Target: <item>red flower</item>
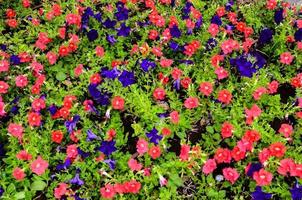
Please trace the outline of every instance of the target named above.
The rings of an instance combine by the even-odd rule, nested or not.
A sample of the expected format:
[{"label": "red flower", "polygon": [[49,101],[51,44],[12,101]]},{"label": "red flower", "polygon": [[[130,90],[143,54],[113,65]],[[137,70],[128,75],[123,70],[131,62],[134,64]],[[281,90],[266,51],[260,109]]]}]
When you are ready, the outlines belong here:
[{"label": "red flower", "polygon": [[223,7],[219,7],[216,12],[219,17],[221,17],[225,15],[225,8]]},{"label": "red flower", "polygon": [[256,141],[260,140],[261,137],[259,133],[255,130],[247,130],[244,135],[243,138],[243,140],[246,140],[252,142],[258,142]]},{"label": "red flower", "polygon": [[273,177],[271,173],[264,170],[265,169],[261,169],[258,171],[254,172],[253,177],[253,178],[256,182],[258,186],[265,186],[270,184],[273,178]]},{"label": "red flower", "polygon": [[155,159],[160,157],[161,153],[160,147],[156,146],[152,146],[149,150],[148,153],[151,157],[151,158]]},{"label": "red flower", "polygon": [[129,168],[133,171],[140,171],[142,168],[142,164],[138,163],[137,160],[136,160],[132,158],[128,160],[128,164]]},{"label": "red flower", "polygon": [[218,68],[219,66],[220,61],[223,61],[224,59],[225,58],[221,55],[214,55],[211,59],[211,63],[213,67]]},{"label": "red flower", "polygon": [[293,132],[293,127],[291,125],[287,124],[282,124],[279,130],[277,131],[282,134],[287,138],[291,136]]},{"label": "red flower", "polygon": [[37,174],[38,175],[42,175],[48,167],[48,162],[44,160],[43,160],[41,156],[37,156],[39,157],[31,163],[30,167],[32,171],[33,172]]},{"label": "red flower", "polygon": [[99,73],[97,73],[93,74],[90,78],[90,83],[95,84],[99,84],[102,80],[102,79]]},{"label": "red flower", "polygon": [[223,103],[228,104],[230,103],[232,99],[232,95],[228,90],[224,89],[224,90],[219,91],[218,96],[218,100]]},{"label": "red flower", "polygon": [[19,180],[23,180],[26,175],[22,169],[18,167],[13,170],[13,175],[15,179],[19,181]]},{"label": "red flower", "polygon": [[258,155],[258,158],[261,163],[263,163],[269,159],[270,156],[271,158],[271,153],[269,149],[268,148],[264,148]]},{"label": "red flower", "polygon": [[246,24],[243,22],[238,22],[236,26],[236,28],[238,31],[243,33],[244,32],[246,28]]},{"label": "red flower", "polygon": [[181,72],[183,71],[177,68],[173,68],[172,72],[171,73],[172,76],[174,80],[180,79],[181,76],[183,72]]},{"label": "red flower", "polygon": [[72,159],[76,158],[78,154],[77,145],[75,144],[71,145],[68,145],[67,148],[66,153],[68,158],[72,158]]},{"label": "red flower", "polygon": [[223,175],[225,178],[225,179],[229,181],[233,184],[234,184],[239,177],[240,176],[238,172],[234,169],[229,167],[230,168],[224,168],[223,171]]},{"label": "red flower", "polygon": [[80,26],[81,22],[81,17],[79,15],[71,13],[72,14],[67,14],[66,16],[66,20],[68,24],[69,25],[76,24],[74,25]]},{"label": "red flower", "polygon": [[283,64],[290,65],[292,62],[294,58],[294,56],[292,56],[290,52],[285,52],[281,54],[280,57],[280,62]]},{"label": "red flower", "polygon": [[269,148],[271,155],[277,157],[283,157],[286,151],[286,148],[283,143],[279,142],[274,142],[276,143],[271,144]]},{"label": "red flower", "polygon": [[17,159],[22,160],[31,160],[32,159],[32,155],[30,154],[25,150],[22,150],[16,155]]},{"label": "red flower", "polygon": [[116,193],[115,194],[114,186],[110,184],[106,184],[104,188],[103,186],[100,190],[101,196],[104,198],[110,199],[114,197]]},{"label": "red flower", "polygon": [[208,159],[204,165],[202,169],[202,172],[206,174],[209,174],[213,172],[217,167],[215,160],[216,159]]},{"label": "red flower", "polygon": [[180,120],[179,117],[179,113],[176,111],[172,111],[170,114],[170,119],[173,124],[178,124],[179,120]]},{"label": "red flower", "polygon": [[10,8],[6,10],[6,14],[7,18],[14,18],[16,16],[16,12],[12,9],[10,9]]},{"label": "red flower", "polygon": [[232,158],[231,155],[231,151],[229,149],[223,148],[218,148],[215,153],[214,157],[218,164],[219,163],[230,163]]},{"label": "red flower", "polygon": [[54,194],[55,198],[60,199],[61,199],[62,196],[66,194],[68,186],[66,183],[60,183],[54,190]]},{"label": "red flower", "polygon": [[194,97],[190,97],[186,99],[184,103],[184,106],[188,109],[192,109],[198,107],[199,102],[198,98]]},{"label": "red flower", "polygon": [[255,103],[251,108],[252,109],[247,109],[247,108],[245,109],[246,117],[246,123],[249,125],[251,125],[253,121],[256,117],[259,117],[262,111]]},{"label": "red flower", "polygon": [[161,88],[156,88],[153,93],[153,97],[157,100],[164,100],[165,98],[165,94],[166,96],[165,90]]},{"label": "red flower", "polygon": [[59,114],[62,118],[67,119],[70,114],[69,109],[67,107],[63,107],[59,110]]},{"label": "red flower", "polygon": [[161,59],[160,62],[161,67],[166,68],[171,66],[172,65],[174,61],[171,59]]},{"label": "red flower", "polygon": [[70,51],[68,47],[64,46],[60,46],[59,49],[59,54],[61,57],[66,56],[70,53]]},{"label": "red flower", "polygon": [[161,131],[162,135],[167,136],[171,135],[171,130],[169,128],[165,127],[164,128],[163,127]]},{"label": "red flower", "polygon": [[63,132],[59,130],[55,131],[52,131],[51,136],[52,141],[57,143],[60,144],[63,138]]},{"label": "red flower", "polygon": [[181,80],[181,84],[183,88],[188,89],[188,88],[192,81],[191,80],[189,77],[185,77],[185,78]]},{"label": "red flower", "polygon": [[268,0],[266,4],[267,9],[272,10],[274,10],[275,9],[277,5],[277,1],[275,0]]},{"label": "red flower", "polygon": [[289,172],[291,176],[292,176],[296,166],[295,162],[290,158],[286,159],[284,159],[280,161],[280,165],[277,170],[279,174],[286,176],[287,176]]},{"label": "red flower", "polygon": [[243,139],[241,139],[241,140],[237,142],[237,146],[241,149],[240,150],[245,152],[248,151],[252,151],[253,147],[253,143],[251,141]]},{"label": "red flower", "polygon": [[159,35],[157,31],[155,30],[150,30],[149,33],[148,38],[152,40],[155,40],[158,36]]},{"label": "red flower", "polygon": [[41,117],[38,113],[32,112],[30,114],[29,112],[28,118],[28,122],[30,126],[40,126],[41,122]]},{"label": "red flower", "polygon": [[4,94],[8,92],[7,91],[9,87],[9,86],[6,82],[2,81],[0,81],[0,94]]},{"label": "red flower", "polygon": [[18,23],[16,19],[7,19],[6,22],[8,26],[12,28],[16,28],[18,25]]},{"label": "red flower", "polygon": [[139,191],[141,187],[141,183],[135,180],[130,180],[132,181],[126,182],[124,184],[125,189],[128,193],[132,193],[135,194],[139,193]]},{"label": "red flower", "polygon": [[116,193],[121,194],[125,193],[126,191],[124,184],[117,183],[114,185],[114,189]]},{"label": "red flower", "polygon": [[123,110],[124,108],[124,106],[125,102],[123,98],[119,96],[117,96],[113,98],[112,101],[112,105],[113,109],[119,110]]},{"label": "red flower", "polygon": [[219,32],[219,26],[216,24],[210,24],[209,28],[208,29],[209,34],[210,33],[212,37],[215,37]]},{"label": "red flower", "polygon": [[136,145],[137,152],[141,155],[147,152],[148,150],[148,143],[147,141],[143,139],[139,139]]},{"label": "red flower", "polygon": [[189,156],[190,146],[186,144],[182,145],[181,144],[180,158],[183,162],[184,161],[188,160]]},{"label": "red flower", "polygon": [[221,48],[224,54],[228,54],[232,53],[233,50],[238,50],[240,47],[239,43],[235,40],[231,39],[229,39],[225,41],[221,44]]},{"label": "red flower", "polygon": [[232,151],[231,154],[233,159],[238,162],[239,161],[245,158],[245,151],[243,151],[237,146],[235,146]]},{"label": "red flower", "polygon": [[212,83],[208,82],[202,82],[201,84],[200,82],[199,89],[199,90],[203,95],[208,96],[212,93],[213,89]]},{"label": "red flower", "polygon": [[222,125],[221,130],[221,134],[224,140],[224,138],[227,138],[232,136],[232,133],[234,129],[233,125],[228,122],[224,122]]},{"label": "red flower", "polygon": [[0,63],[0,72],[7,72],[9,69],[9,62],[6,60],[1,60]]},{"label": "red flower", "polygon": [[111,141],[116,135],[116,131],[113,129],[109,129],[106,133],[108,139],[106,140]]},{"label": "red flower", "polygon": [[17,124],[13,123],[10,123],[8,127],[8,132],[13,136],[19,139],[21,139],[22,138],[24,129],[23,129],[22,125]]},{"label": "red flower", "polygon": [[74,73],[76,77],[80,76],[83,72],[83,68],[84,69],[82,64],[80,64],[74,69]]}]

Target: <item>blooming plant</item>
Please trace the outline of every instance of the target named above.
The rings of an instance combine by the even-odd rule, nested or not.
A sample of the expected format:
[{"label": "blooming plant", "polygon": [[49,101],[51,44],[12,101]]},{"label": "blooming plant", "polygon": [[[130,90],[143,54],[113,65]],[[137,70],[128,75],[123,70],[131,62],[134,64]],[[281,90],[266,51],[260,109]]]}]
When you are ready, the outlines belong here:
[{"label": "blooming plant", "polygon": [[290,3],[274,0],[262,0],[243,4],[232,0],[206,1],[190,0],[118,0],[102,1],[80,0],[57,1],[19,0],[14,1],[0,0],[0,199],[221,199],[302,199],[302,55],[302,9]]}]

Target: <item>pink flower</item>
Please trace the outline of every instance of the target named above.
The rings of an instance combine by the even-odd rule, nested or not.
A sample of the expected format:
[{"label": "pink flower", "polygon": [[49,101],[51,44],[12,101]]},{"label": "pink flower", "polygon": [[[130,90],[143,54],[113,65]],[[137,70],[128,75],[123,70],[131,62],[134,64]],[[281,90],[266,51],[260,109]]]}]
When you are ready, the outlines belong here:
[{"label": "pink flower", "polygon": [[99,57],[103,57],[104,55],[104,48],[100,46],[97,46],[95,50],[96,51],[96,55]]},{"label": "pink flower", "polygon": [[178,124],[179,120],[179,113],[176,111],[174,111],[170,113],[170,119],[173,124]]},{"label": "pink flower", "polygon": [[208,159],[204,165],[203,164],[202,172],[206,174],[209,174],[213,172],[217,167],[215,160],[216,159]]},{"label": "pink flower", "polygon": [[215,153],[214,157],[218,164],[219,163],[230,163],[232,158],[231,155],[231,151],[229,149],[225,148],[218,148]]},{"label": "pink flower", "polygon": [[277,81],[272,81],[272,82],[268,84],[268,90],[269,94],[273,94],[276,93],[279,85]]},{"label": "pink flower", "polygon": [[65,183],[60,183],[54,190],[54,194],[55,198],[60,199],[61,199],[62,196],[65,195],[66,191],[67,192],[68,185]]},{"label": "pink flower", "polygon": [[192,109],[198,107],[199,102],[198,98],[194,97],[190,97],[186,99],[184,103],[184,106],[188,109]]},{"label": "pink flower", "polygon": [[50,51],[46,54],[46,58],[47,57],[49,63],[52,65],[54,65],[56,62],[58,57],[54,52]]},{"label": "pink flower", "polygon": [[278,171],[279,174],[286,176],[289,174],[287,173],[291,173],[291,177],[292,176],[292,172],[293,172],[296,166],[295,162],[290,158],[286,159],[284,159],[280,161],[280,166],[279,166],[277,171]]},{"label": "pink flower", "polygon": [[137,152],[141,155],[147,152],[148,150],[148,143],[147,141],[143,139],[139,139],[136,145]]},{"label": "pink flower", "polygon": [[218,80],[221,80],[227,77],[228,77],[228,74],[229,76],[227,69],[226,71],[223,67],[220,67],[216,68],[215,72],[216,76],[217,74]]},{"label": "pink flower", "polygon": [[133,171],[140,171],[142,168],[142,164],[138,163],[137,160],[136,160],[132,158],[130,160],[129,158],[128,164],[129,168]]},{"label": "pink flower", "polygon": [[219,26],[216,24],[210,24],[209,28],[208,29],[209,34],[210,33],[212,37],[215,37],[219,32]]},{"label": "pink flower", "polygon": [[280,62],[283,64],[290,65],[292,62],[294,58],[294,56],[292,56],[290,52],[285,52],[281,54],[280,57]]},{"label": "pink flower", "polygon": [[181,144],[180,158],[183,162],[184,161],[188,160],[189,156],[190,146],[186,144],[182,145]]},{"label": "pink flower", "polygon": [[110,184],[106,184],[104,188],[103,186],[100,190],[101,196],[104,198],[110,199],[114,197],[116,193],[115,194],[114,186]]},{"label": "pink flower", "polygon": [[69,158],[73,158],[73,159],[77,157],[78,154],[77,145],[75,144],[71,145],[68,145],[67,148],[66,152],[67,154],[68,159]]},{"label": "pink flower", "polygon": [[19,139],[21,139],[22,138],[24,129],[23,129],[22,125],[17,124],[13,123],[10,123],[8,127],[8,132],[13,136]]},{"label": "pink flower", "polygon": [[264,148],[258,155],[258,158],[261,163],[263,163],[269,159],[270,156],[271,158],[271,154],[269,149],[268,148]]},{"label": "pink flower", "polygon": [[4,94],[8,92],[7,91],[9,87],[9,86],[6,82],[2,81],[0,81],[0,94]]},{"label": "pink flower", "polygon": [[16,180],[23,180],[26,175],[22,169],[18,167],[13,170],[13,175]]},{"label": "pink flower", "polygon": [[232,136],[233,129],[234,129],[232,124],[231,124],[228,122],[224,122],[222,125],[221,130],[221,134],[223,138],[227,138]]},{"label": "pink flower", "polygon": [[234,169],[229,167],[230,168],[224,168],[223,171],[223,175],[225,178],[225,179],[229,181],[233,184],[234,184],[239,177],[240,176],[238,172]]},{"label": "pink flower", "polygon": [[271,173],[264,170],[265,169],[261,169],[258,171],[254,172],[253,177],[253,178],[256,182],[258,186],[265,186],[270,184],[273,178],[273,177]]},{"label": "pink flower", "polygon": [[48,162],[44,160],[43,160],[41,156],[37,156],[39,157],[31,163],[30,167],[32,171],[33,172],[37,174],[38,175],[42,175],[48,167]]},{"label": "pink flower", "polygon": [[161,154],[161,150],[159,146],[153,146],[149,149],[148,153],[151,157],[151,158],[155,159],[159,158]]},{"label": "pink flower", "polygon": [[162,187],[166,185],[167,185],[168,182],[166,178],[164,178],[161,174],[159,177],[159,182],[161,187]]},{"label": "pink flower", "polygon": [[17,159],[22,160],[31,160],[32,159],[32,155],[30,154],[25,150],[22,150],[16,155]]},{"label": "pink flower", "polygon": [[260,87],[256,89],[253,93],[253,97],[255,100],[259,100],[263,94],[267,93],[267,91],[265,87]]},{"label": "pink flower", "polygon": [[218,92],[218,100],[223,103],[228,104],[230,104],[232,100],[232,94],[227,90],[225,89]]},{"label": "pink flower", "polygon": [[279,130],[277,131],[282,134],[287,138],[291,136],[293,132],[293,127],[291,125],[287,124],[282,124]]},{"label": "pink flower", "polygon": [[15,79],[15,83],[17,87],[23,88],[27,86],[28,82],[28,80],[26,76],[24,75],[18,75]]},{"label": "pink flower", "polygon": [[262,111],[255,103],[251,108],[252,109],[247,109],[247,108],[245,109],[246,119],[246,123],[249,125],[251,125],[253,121],[256,117],[259,117]]},{"label": "pink flower", "polygon": [[76,77],[80,76],[83,72],[83,68],[84,69],[82,64],[80,64],[74,69],[74,73]]},{"label": "pink flower", "polygon": [[228,54],[232,53],[233,50],[238,50],[240,47],[239,43],[235,40],[229,39],[225,41],[221,44],[221,49],[222,49],[224,54]]},{"label": "pink flower", "polygon": [[0,103],[0,116],[4,116],[6,113],[4,109],[5,105],[1,100]]},{"label": "pink flower", "polygon": [[6,60],[1,60],[0,63],[0,72],[7,72],[9,69],[9,62]]},{"label": "pink flower", "polygon": [[71,13],[66,15],[66,20],[69,26],[70,25],[74,24],[78,26],[79,26],[81,22],[81,18],[80,16],[76,14]]},{"label": "pink flower", "polygon": [[173,64],[173,60],[171,59],[161,59],[160,61],[160,65],[164,68],[169,67]]},{"label": "pink flower", "polygon": [[208,82],[202,82],[201,84],[200,82],[199,89],[199,90],[203,95],[208,96],[212,93],[213,89],[212,83]]}]

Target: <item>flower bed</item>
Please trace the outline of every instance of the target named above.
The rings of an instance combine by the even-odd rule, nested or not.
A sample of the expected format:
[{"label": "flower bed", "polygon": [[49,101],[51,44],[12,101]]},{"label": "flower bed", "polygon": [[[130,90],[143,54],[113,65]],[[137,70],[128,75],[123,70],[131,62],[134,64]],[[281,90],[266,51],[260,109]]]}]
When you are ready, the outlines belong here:
[{"label": "flower bed", "polygon": [[221,1],[135,0],[107,1],[73,0],[52,3],[25,0],[21,1],[0,1],[0,105],[0,196],[4,199],[97,199],[101,198],[136,199],[302,199],[302,150],[301,146],[302,104],[302,10],[288,3],[272,0],[241,4],[231,1]]}]

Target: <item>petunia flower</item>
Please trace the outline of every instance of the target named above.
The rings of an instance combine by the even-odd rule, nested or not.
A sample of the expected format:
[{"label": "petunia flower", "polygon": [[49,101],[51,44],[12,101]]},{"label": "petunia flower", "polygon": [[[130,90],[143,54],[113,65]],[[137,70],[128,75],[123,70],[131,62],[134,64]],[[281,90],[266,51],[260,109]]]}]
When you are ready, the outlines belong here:
[{"label": "petunia flower", "polygon": [[261,187],[259,186],[257,186],[254,192],[253,191],[251,195],[253,200],[267,200],[272,198],[272,194],[263,192]]},{"label": "petunia flower", "polygon": [[115,26],[117,22],[114,20],[110,20],[109,18],[107,19],[103,22],[103,26],[108,29],[114,29]]},{"label": "petunia flower", "polygon": [[101,146],[97,149],[102,152],[106,155],[108,156],[110,155],[118,149],[115,147],[115,143],[117,142],[113,141],[102,141]]},{"label": "petunia flower", "polygon": [[181,32],[178,27],[179,26],[175,25],[173,26],[169,29],[172,37],[177,38],[181,37]]},{"label": "petunia flower", "polygon": [[80,119],[80,116],[79,115],[75,115],[72,119],[73,120],[68,121],[70,120],[65,121],[65,126],[67,129],[69,133],[73,133],[71,132],[75,129],[76,125]]},{"label": "petunia flower", "polygon": [[33,172],[37,174],[38,175],[42,175],[48,167],[49,165],[47,161],[43,160],[41,156],[37,156],[39,157],[31,163],[30,167],[32,171]]},{"label": "petunia flower", "polygon": [[63,164],[59,164],[56,166],[56,170],[61,171],[61,170],[65,170],[71,166],[71,159],[69,158],[67,158]]},{"label": "petunia flower", "polygon": [[146,136],[149,138],[150,142],[155,143],[153,144],[157,145],[159,141],[164,137],[162,136],[157,134],[158,132],[159,131],[155,128],[154,128],[148,133],[146,133]]},{"label": "petunia flower", "polygon": [[88,40],[91,42],[97,39],[99,35],[97,31],[98,30],[93,29],[91,30],[87,33]]},{"label": "petunia flower", "polygon": [[141,67],[144,72],[148,72],[150,68],[154,69],[156,66],[156,64],[154,62],[150,61],[147,59],[143,59],[141,63]]},{"label": "petunia flower", "polygon": [[108,164],[111,170],[114,170],[116,165],[116,161],[112,159],[108,159],[103,161],[107,164]]},{"label": "petunia flower", "polygon": [[302,28],[301,28],[297,30],[294,35],[295,41],[298,41],[296,42],[302,41]]},{"label": "petunia flower", "polygon": [[94,134],[91,130],[92,129],[87,130],[86,134],[87,132],[87,136],[86,141],[91,141],[99,138],[98,137],[98,136]]},{"label": "petunia flower", "polygon": [[284,19],[283,12],[284,11],[281,7],[281,9],[275,11],[274,18],[275,22],[278,24],[280,24],[283,20]]},{"label": "petunia flower", "polygon": [[297,181],[296,183],[292,189],[290,189],[292,200],[301,200],[302,198],[302,185],[299,185]]},{"label": "petunia flower", "polygon": [[80,186],[84,184],[84,181],[80,179],[79,173],[76,173],[75,177],[73,178],[69,181],[71,184],[78,185]]},{"label": "petunia flower", "polygon": [[132,29],[124,24],[126,23],[122,23],[119,29],[118,28],[117,36],[121,36],[125,37],[129,36],[131,30]]},{"label": "petunia flower", "polygon": [[263,28],[265,29],[261,30],[260,35],[258,41],[260,44],[264,44],[269,43],[272,39],[273,31],[268,28]]},{"label": "petunia flower", "polygon": [[117,41],[114,36],[115,35],[108,35],[107,34],[106,39],[111,45],[114,45]]},{"label": "petunia flower", "polygon": [[133,72],[127,71],[125,69],[119,77],[118,80],[122,83],[123,87],[126,87],[135,83],[136,83],[135,77]]}]

